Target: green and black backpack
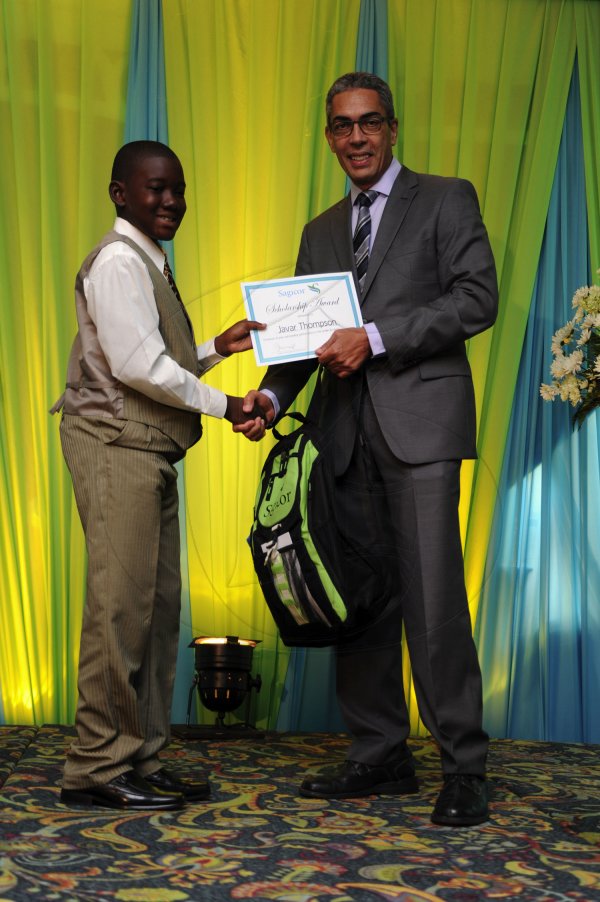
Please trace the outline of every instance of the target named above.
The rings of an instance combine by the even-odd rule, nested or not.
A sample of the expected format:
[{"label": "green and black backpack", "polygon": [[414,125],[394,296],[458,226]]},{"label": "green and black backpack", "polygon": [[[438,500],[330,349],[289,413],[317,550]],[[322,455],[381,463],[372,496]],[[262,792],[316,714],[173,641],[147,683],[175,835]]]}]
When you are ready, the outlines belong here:
[{"label": "green and black backpack", "polygon": [[300,414],[287,414],[300,422],[301,426],[286,436],[273,429],[277,442],[265,460],[256,497],[253,525],[248,540],[260,585],[283,642],[289,646],[322,646],[336,644],[361,630],[381,614],[390,599],[392,578],[380,558],[368,554],[340,525],[336,516],[333,470],[320,429]]}]

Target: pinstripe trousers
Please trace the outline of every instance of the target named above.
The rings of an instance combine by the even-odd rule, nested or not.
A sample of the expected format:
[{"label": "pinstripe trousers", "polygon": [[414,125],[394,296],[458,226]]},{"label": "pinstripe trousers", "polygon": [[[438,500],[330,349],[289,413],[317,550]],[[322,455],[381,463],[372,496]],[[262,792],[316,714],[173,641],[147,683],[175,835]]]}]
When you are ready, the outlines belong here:
[{"label": "pinstripe trousers", "polygon": [[143,776],[159,769],[158,752],[168,743],[172,695],[178,644],[181,585],[177,474],[173,464],[184,452],[159,430],[133,421],[63,415],[60,429],[63,452],[72,478],[76,501],[85,534],[88,559],[86,596],[81,635],[76,722],[77,736],[68,753],[64,772],[63,787],[73,789],[102,784],[133,768]]}]

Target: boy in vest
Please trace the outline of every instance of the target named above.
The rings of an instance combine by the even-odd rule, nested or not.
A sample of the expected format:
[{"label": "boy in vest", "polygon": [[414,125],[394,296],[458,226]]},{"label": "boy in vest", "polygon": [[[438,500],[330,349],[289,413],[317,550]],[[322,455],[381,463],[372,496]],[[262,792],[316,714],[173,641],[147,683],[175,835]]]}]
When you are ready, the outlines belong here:
[{"label": "boy in vest", "polygon": [[[76,737],[66,757],[61,802],[114,808],[170,810],[209,797],[208,781],[189,782],[162,766],[158,756],[169,740],[170,712],[178,643],[181,581],[176,463],[201,436],[201,413],[239,423],[249,418],[242,411],[242,401],[201,383],[198,377],[228,355],[251,348],[250,332],[262,324],[243,319],[206,344],[196,346],[193,330],[159,242],[173,239],[186,210],[184,174],[178,157],[163,143],[137,140],[122,147],[115,157],[109,193],[118,213],[114,227],[86,258],[76,279],[77,333],[69,361],[66,391],[52,411],[62,408],[61,441],[85,534],[88,557],[87,588],[80,649]],[[264,425],[258,416],[253,427],[260,434]]]}]

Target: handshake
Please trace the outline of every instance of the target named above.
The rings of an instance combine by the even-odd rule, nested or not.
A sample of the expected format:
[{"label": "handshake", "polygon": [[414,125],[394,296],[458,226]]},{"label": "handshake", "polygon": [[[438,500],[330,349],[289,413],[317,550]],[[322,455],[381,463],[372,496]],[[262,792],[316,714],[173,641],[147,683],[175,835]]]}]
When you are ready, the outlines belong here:
[{"label": "handshake", "polygon": [[[227,405],[224,418],[232,423],[234,432],[240,432],[252,441],[258,441],[264,437],[266,426],[275,419],[275,411],[271,399],[266,395],[253,389],[244,398],[227,395]],[[221,356],[226,357],[234,353],[249,350],[252,345],[250,335],[251,330],[264,330],[266,325],[257,321],[243,320],[236,323],[215,338],[215,349]]]},{"label": "handshake", "polygon": [[[361,369],[372,354],[370,340],[365,328],[361,326],[336,329],[323,344],[315,349],[315,355],[319,364],[335,377],[345,379]],[[275,409],[269,394],[252,389],[244,398],[228,396],[225,417],[232,423],[234,432],[242,432],[249,440],[257,441],[263,438],[266,427],[272,423],[275,418]],[[234,352],[248,349],[252,345],[250,331],[265,329],[265,325],[254,321],[244,320],[234,325],[215,340],[215,347],[220,354],[224,356]]]},{"label": "handshake", "polygon": [[227,395],[227,406],[224,418],[232,423],[233,431],[242,433],[247,438],[252,441],[258,441],[264,437],[266,427],[275,419],[275,410],[271,400],[266,394],[252,389],[244,398]]}]

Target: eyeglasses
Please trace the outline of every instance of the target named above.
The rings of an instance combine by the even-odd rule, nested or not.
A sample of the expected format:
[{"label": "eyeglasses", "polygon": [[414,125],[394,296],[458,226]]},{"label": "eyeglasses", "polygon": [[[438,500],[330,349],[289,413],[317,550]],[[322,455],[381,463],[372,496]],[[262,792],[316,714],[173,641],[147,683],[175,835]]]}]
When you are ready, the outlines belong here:
[{"label": "eyeglasses", "polygon": [[383,117],[377,114],[367,114],[355,120],[344,118],[335,118],[329,127],[329,129],[334,138],[343,138],[351,135],[355,125],[358,125],[362,133],[366,135],[372,135],[380,132],[384,122],[391,122],[392,120]]}]

